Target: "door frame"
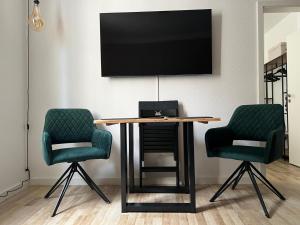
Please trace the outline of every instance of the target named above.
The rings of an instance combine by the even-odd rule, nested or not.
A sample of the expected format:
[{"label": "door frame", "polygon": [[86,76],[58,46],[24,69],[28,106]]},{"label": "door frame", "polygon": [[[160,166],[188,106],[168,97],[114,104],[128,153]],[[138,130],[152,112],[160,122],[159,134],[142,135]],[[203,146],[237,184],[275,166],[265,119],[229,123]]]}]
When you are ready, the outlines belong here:
[{"label": "door frame", "polygon": [[[300,7],[300,3],[299,0],[279,0],[275,1],[261,0],[257,0],[256,5],[256,38],[257,60],[257,84],[256,82],[257,88],[257,103],[262,104],[264,103],[264,94],[265,90],[264,81],[264,12],[269,9],[276,8],[296,7]],[[266,167],[262,164],[261,163],[260,168],[264,175],[266,172]]]},{"label": "door frame", "polygon": [[264,49],[264,12],[273,8],[275,13],[277,7],[279,8],[296,7],[300,7],[300,3],[299,0],[278,0],[274,1],[262,0],[263,1],[258,0],[256,3],[256,19],[257,19],[256,23],[257,27],[256,26],[257,44],[257,98],[257,102],[262,104],[264,101]]}]

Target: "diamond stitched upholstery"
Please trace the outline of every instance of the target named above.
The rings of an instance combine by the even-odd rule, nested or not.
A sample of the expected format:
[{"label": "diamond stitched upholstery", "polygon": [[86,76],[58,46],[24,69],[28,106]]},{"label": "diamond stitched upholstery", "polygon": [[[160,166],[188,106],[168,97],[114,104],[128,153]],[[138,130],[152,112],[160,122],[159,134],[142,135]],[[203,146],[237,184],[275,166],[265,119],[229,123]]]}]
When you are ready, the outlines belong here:
[{"label": "diamond stitched upholstery", "polygon": [[47,112],[45,120],[44,131],[48,132],[51,137],[52,144],[69,143],[90,142],[92,137],[94,127],[93,122],[93,116],[88,110],[84,109],[51,109]]},{"label": "diamond stitched upholstery", "polygon": [[[111,132],[95,128],[93,122],[93,118],[90,112],[85,109],[50,109],[46,115],[44,129],[42,137],[44,158],[47,165],[51,165],[63,162],[78,162],[93,159],[108,159],[111,151],[112,137]],[[53,151],[52,146],[53,144],[68,143],[77,143],[79,142],[90,142],[93,147],[78,147],[58,149]]]},{"label": "diamond stitched upholstery", "polygon": [[[281,158],[284,146],[284,114],[283,107],[277,104],[269,105],[262,104],[260,105],[244,105],[237,108],[234,113],[229,123],[226,127],[208,129],[205,135],[205,139],[207,154],[208,157],[217,157],[234,159],[239,160],[265,163],[267,164]],[[266,141],[266,147],[238,146],[233,144],[233,140],[243,140]]]},{"label": "diamond stitched upholstery", "polygon": [[236,140],[248,140],[263,141],[267,141],[269,133],[273,130],[280,128],[284,129],[284,118],[283,107],[278,104],[269,105],[265,104],[259,105],[244,105],[237,108],[234,113],[227,127],[233,131],[235,141]]}]

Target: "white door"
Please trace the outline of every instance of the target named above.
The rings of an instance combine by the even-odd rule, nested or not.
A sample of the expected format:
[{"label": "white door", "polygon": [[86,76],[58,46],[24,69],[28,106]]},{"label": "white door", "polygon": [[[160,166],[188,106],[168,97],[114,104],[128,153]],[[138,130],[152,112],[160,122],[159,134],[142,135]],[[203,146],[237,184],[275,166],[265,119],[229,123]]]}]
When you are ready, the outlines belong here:
[{"label": "white door", "polygon": [[300,116],[299,118],[300,112],[300,32],[295,32],[287,37],[287,60],[288,82],[288,93],[289,98],[288,102],[289,118],[289,162],[297,166],[300,166]]}]

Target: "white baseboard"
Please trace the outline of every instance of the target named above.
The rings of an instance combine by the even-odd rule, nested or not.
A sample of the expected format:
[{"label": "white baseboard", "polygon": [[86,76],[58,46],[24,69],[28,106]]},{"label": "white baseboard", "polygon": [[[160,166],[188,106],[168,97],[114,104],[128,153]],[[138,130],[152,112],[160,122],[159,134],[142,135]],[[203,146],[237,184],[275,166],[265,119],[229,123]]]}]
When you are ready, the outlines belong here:
[{"label": "white baseboard", "polygon": [[[196,185],[215,184],[222,184],[226,181],[228,177],[201,177],[196,179]],[[144,181],[145,184],[151,184],[155,185],[159,184],[164,185],[174,185],[174,183],[175,179],[171,177],[164,177],[158,180],[158,179],[145,178]],[[92,178],[94,182],[98,185],[120,185],[120,178]],[[52,185],[56,182],[58,178],[32,178],[30,184],[31,185]],[[70,185],[86,185],[85,181],[82,178],[78,177],[73,177],[73,178]],[[240,184],[250,184],[251,182],[248,176],[246,176],[241,179]],[[139,183],[139,179],[135,177],[135,183],[137,184]]]},{"label": "white baseboard", "polygon": [[[229,178],[227,177],[201,177],[203,178],[199,177],[201,178],[196,178],[196,185],[214,184],[222,184]],[[251,181],[249,177],[248,176],[244,176],[240,181],[239,184],[251,184]]]},{"label": "white baseboard", "polygon": [[[92,178],[94,182],[98,185],[120,185],[120,178]],[[58,176],[57,178],[31,178],[30,186],[31,185],[52,185],[58,180]],[[82,178],[78,177],[73,177],[71,181],[70,185],[86,185],[85,181]]]}]

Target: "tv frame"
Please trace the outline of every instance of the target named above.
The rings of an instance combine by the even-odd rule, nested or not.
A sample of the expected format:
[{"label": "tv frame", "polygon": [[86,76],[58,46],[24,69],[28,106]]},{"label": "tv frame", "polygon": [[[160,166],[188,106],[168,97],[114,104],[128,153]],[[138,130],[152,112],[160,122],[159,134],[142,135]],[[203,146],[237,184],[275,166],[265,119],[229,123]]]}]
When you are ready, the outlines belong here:
[{"label": "tv frame", "polygon": [[[212,75],[213,73],[213,33],[212,28],[213,30],[212,23],[212,9],[192,9],[190,10],[169,10],[141,11],[135,11],[109,12],[105,12],[99,13],[100,25],[100,44],[101,72],[101,77],[106,77],[110,78],[119,77],[119,78],[124,77],[144,77],[163,76],[167,76],[165,77],[172,76],[195,76]],[[210,13],[210,45],[211,55],[210,53],[211,58],[210,62],[210,67],[209,72],[205,73],[184,73],[164,74],[159,73],[147,74],[143,74],[139,75],[137,74],[129,75],[131,74],[125,75],[103,75],[102,68],[102,53],[101,32],[101,15],[104,14],[134,13],[144,13],[159,12],[157,13],[164,12],[179,12],[182,11],[209,11]]]}]

